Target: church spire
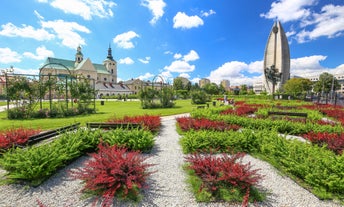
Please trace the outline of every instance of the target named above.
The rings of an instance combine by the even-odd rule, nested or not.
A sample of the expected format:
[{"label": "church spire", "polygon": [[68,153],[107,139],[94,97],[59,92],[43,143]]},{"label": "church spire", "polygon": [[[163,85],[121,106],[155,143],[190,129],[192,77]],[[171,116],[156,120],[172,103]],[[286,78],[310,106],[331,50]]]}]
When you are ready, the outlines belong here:
[{"label": "church spire", "polygon": [[75,61],[76,63],[80,63],[83,59],[83,55],[81,51],[81,47],[80,44],[77,48],[77,51],[75,55]]},{"label": "church spire", "polygon": [[107,59],[114,61],[112,54],[112,51],[110,43],[109,44],[108,52]]}]

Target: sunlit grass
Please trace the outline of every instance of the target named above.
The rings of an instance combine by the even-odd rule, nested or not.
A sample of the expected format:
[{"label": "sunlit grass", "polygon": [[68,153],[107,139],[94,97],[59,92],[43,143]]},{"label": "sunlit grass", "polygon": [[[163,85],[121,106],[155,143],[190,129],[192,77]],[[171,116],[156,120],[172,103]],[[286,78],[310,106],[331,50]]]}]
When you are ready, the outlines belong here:
[{"label": "sunlit grass", "polygon": [[132,116],[133,115],[141,115],[145,114],[154,115],[165,116],[190,112],[196,107],[191,104],[191,100],[177,100],[174,108],[158,109],[142,109],[139,101],[105,101],[105,104],[101,106],[100,101],[96,101],[96,107],[97,113],[95,114],[79,116],[64,118],[49,118],[41,119],[19,120],[7,120],[7,112],[0,112],[0,129],[15,128],[22,126],[24,127],[28,127],[46,129],[52,129],[80,122],[81,126],[85,126],[85,122],[101,122],[105,121],[114,116],[120,118],[126,115]]}]

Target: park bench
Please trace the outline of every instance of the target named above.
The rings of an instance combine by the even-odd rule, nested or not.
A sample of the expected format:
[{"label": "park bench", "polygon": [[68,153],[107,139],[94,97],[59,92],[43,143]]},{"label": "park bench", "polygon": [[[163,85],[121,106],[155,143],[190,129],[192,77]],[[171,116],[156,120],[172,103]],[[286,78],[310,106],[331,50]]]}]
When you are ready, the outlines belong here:
[{"label": "park bench", "polygon": [[87,128],[92,128],[109,129],[115,129],[119,128],[130,129],[138,129],[142,127],[141,124],[129,123],[115,123],[97,122],[90,122],[86,123]]},{"label": "park bench", "polygon": [[27,141],[26,145],[32,145],[43,140],[57,136],[57,135],[65,133],[65,132],[74,130],[79,128],[80,124],[81,123],[78,123],[74,124],[62,127],[57,129],[45,131],[35,135],[30,136],[28,142]]},{"label": "park bench", "polygon": [[277,111],[269,111],[268,114],[268,116],[274,116],[276,119],[276,116],[282,116],[297,117],[301,117],[304,122],[306,122],[306,120],[308,116],[308,114],[307,113],[295,112],[278,111]]},{"label": "park bench", "polygon": [[203,105],[201,106],[197,106],[197,109],[204,109],[206,107]]}]

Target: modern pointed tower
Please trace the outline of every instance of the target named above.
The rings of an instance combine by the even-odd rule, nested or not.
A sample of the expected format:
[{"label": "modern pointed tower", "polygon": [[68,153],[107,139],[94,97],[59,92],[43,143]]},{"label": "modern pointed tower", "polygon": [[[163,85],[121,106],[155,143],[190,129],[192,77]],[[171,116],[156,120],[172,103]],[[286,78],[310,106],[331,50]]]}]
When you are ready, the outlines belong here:
[{"label": "modern pointed tower", "polygon": [[[290,77],[290,54],[288,41],[282,26],[280,22],[276,21],[273,26],[268,39],[265,50],[264,59],[264,69],[263,67],[264,75],[264,81],[263,79],[264,86],[268,94],[271,94],[277,90],[281,90],[283,85]],[[275,84],[273,84],[274,81],[271,81],[273,77],[277,78],[273,80],[275,80]]]}]

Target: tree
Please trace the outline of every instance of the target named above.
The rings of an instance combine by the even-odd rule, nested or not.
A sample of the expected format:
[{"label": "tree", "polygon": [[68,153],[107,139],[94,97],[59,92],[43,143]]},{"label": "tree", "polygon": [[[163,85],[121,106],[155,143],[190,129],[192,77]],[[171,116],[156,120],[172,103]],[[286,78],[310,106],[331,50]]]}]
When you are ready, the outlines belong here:
[{"label": "tree", "polygon": [[312,89],[312,83],[309,79],[301,78],[293,78],[289,80],[283,85],[284,90],[286,93],[295,97],[298,97],[302,95],[306,95],[306,93]]},{"label": "tree", "polygon": [[204,104],[208,101],[210,101],[210,97],[207,95],[205,91],[201,90],[193,90],[192,92],[191,90],[191,94],[192,104]]},{"label": "tree", "polygon": [[182,79],[177,77],[177,78],[174,79],[173,84],[173,89],[176,90],[183,90],[184,88],[183,84]]},{"label": "tree", "polygon": [[220,94],[219,93],[219,88],[217,84],[215,83],[209,83],[205,84],[203,88],[206,93],[212,95]]},{"label": "tree", "polygon": [[247,85],[243,84],[244,85],[241,85],[239,93],[241,95],[246,95],[247,93],[247,89],[248,89]]},{"label": "tree", "polygon": [[319,81],[317,81],[314,85],[314,86],[313,90],[316,92],[323,92],[327,94],[332,91],[332,88],[334,91],[340,87],[340,86],[337,79],[335,79],[333,75],[326,72],[323,72],[319,77]]}]

